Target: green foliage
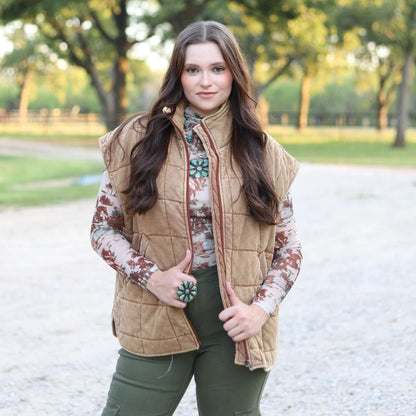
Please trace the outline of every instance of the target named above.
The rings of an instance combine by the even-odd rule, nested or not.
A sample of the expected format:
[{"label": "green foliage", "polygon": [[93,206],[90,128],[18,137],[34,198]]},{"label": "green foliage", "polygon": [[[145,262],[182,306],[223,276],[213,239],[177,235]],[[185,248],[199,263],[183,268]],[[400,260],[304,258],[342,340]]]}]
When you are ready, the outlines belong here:
[{"label": "green foliage", "polygon": [[43,84],[36,87],[36,91],[32,96],[28,109],[31,110],[39,110],[44,108],[50,110],[56,108],[62,107],[62,104],[59,100],[54,90],[50,88],[48,84]]},{"label": "green foliage", "polygon": [[324,90],[311,98],[311,111],[319,111],[327,113],[343,113],[366,112],[375,112],[375,92],[370,90],[358,92],[356,86],[356,79],[351,76],[347,76],[340,81],[333,79],[326,84]]},{"label": "green foliage", "polygon": [[[29,110],[39,111],[43,108],[51,109],[56,108],[71,109],[75,106],[79,107],[80,113],[101,113],[101,107],[95,90],[91,85],[87,76],[80,68],[70,66],[62,69],[57,67],[49,74],[35,75],[31,86]],[[129,97],[129,112],[131,113],[149,108],[159,90],[163,74],[151,71],[145,62],[131,60],[131,70],[128,75],[127,81]],[[18,109],[18,86],[15,78],[4,71],[0,73],[0,108]]]},{"label": "green foliage", "polygon": [[[34,23],[45,38],[49,47],[59,56],[84,69],[96,91],[108,129],[116,126],[125,115],[127,110],[126,75],[128,71],[127,51],[143,36],[143,31],[128,26],[135,19],[134,13],[141,13],[141,8],[131,8],[127,12],[127,4],[140,5],[141,2],[124,0],[108,0],[104,3],[99,0],[74,0],[70,1],[32,0],[17,0],[13,3],[8,2],[0,7],[0,17],[9,21],[17,19]],[[144,39],[149,35],[144,32]]]},{"label": "green foliage", "polygon": [[101,112],[101,108],[96,92],[90,84],[86,84],[80,90],[76,91],[72,90],[69,83],[66,87],[66,99],[62,107],[66,109],[71,109],[78,106],[81,113],[94,113],[98,114]]},{"label": "green foliage", "polygon": [[18,90],[17,85],[13,84],[10,78],[7,74],[3,72],[4,73],[0,73],[0,108],[7,109],[9,110],[17,106],[18,94]]},{"label": "green foliage", "polygon": [[57,13],[62,6],[73,4],[81,4],[84,2],[75,0],[71,1],[59,0],[5,0],[2,6],[1,13],[1,18],[7,21],[16,20],[22,18],[34,18],[36,15],[45,11],[50,14]]},{"label": "green foliage", "polygon": [[156,98],[159,91],[164,73],[164,71],[159,71],[151,72],[146,62],[137,60],[131,60],[130,65],[130,71],[127,78],[129,101],[129,113],[133,113],[149,109]]},{"label": "green foliage", "polygon": [[[367,88],[357,88],[358,77],[350,73],[340,77],[336,76],[326,77],[324,85],[320,88],[312,92],[310,107],[310,112],[315,113],[339,113],[372,112],[375,114],[376,99],[376,88],[367,82]],[[273,84],[265,91],[264,95],[270,106],[270,112],[278,112],[282,111],[295,112],[298,110],[300,83],[293,78],[284,77]],[[313,84],[321,84],[322,81],[314,80]]]},{"label": "green foliage", "polygon": [[[391,60],[401,65],[400,45],[415,38],[412,14],[416,1],[388,0],[365,2],[358,0],[235,0],[226,2],[218,0],[146,0],[3,0],[0,6],[0,15],[3,21],[17,20],[37,24],[46,38],[40,40],[50,48],[41,48],[49,57],[53,57],[52,48],[56,56],[80,65],[88,76],[75,74],[71,67],[61,71],[54,68],[49,72],[53,75],[44,79],[36,78],[36,87],[32,89],[30,109],[79,106],[84,111],[115,113],[114,98],[122,89],[121,74],[117,84],[117,56],[123,56],[134,44],[155,35],[164,41],[172,38],[190,22],[202,19],[215,19],[229,25],[247,54],[259,92],[284,74],[290,76],[294,81],[283,80],[264,91],[272,111],[296,111],[299,100],[299,84],[301,73],[307,73],[313,80],[311,110],[336,111],[361,111],[374,110],[376,105],[376,76],[387,75],[389,102],[393,99],[397,81],[397,69],[390,66]],[[135,112],[149,107],[158,91],[161,76],[152,74],[144,63],[129,59],[130,69],[127,76],[128,112]],[[369,73],[361,82],[372,86],[361,91],[358,82],[346,79],[340,84],[332,76],[341,66],[336,60],[341,58],[344,65],[352,50],[356,53],[358,71]],[[16,48],[14,63],[23,62],[16,54],[40,50],[27,39],[26,47]],[[376,47],[376,53],[371,51],[371,45],[383,45],[389,45],[388,59],[383,60]],[[0,106],[10,105],[16,97],[6,96],[0,82]],[[125,23],[121,12],[127,1],[129,8]],[[10,69],[13,62],[4,61]],[[50,66],[45,62],[43,72]],[[10,86],[16,91],[16,83]]]},{"label": "green foliage", "polygon": [[[13,44],[13,50],[5,54],[0,64],[0,67],[7,68],[8,73],[13,74],[14,84],[18,88],[16,104],[19,108],[22,117],[25,117],[28,108],[29,98],[33,76],[41,74],[46,75],[52,71],[55,67],[50,50],[45,46],[44,41],[38,32],[34,31],[32,25],[25,25],[20,22],[15,22],[9,26],[7,37]],[[8,104],[7,108],[12,107]]]},{"label": "green foliage", "polygon": [[282,111],[297,111],[298,107],[299,99],[299,82],[293,79],[287,78],[285,77],[271,85],[264,93],[265,98],[269,104],[269,108],[271,112]]},{"label": "green foliage", "polygon": [[321,60],[321,53],[319,48],[314,46],[319,44],[321,48],[326,48],[327,42],[327,30],[323,10],[330,6],[334,2],[290,0],[286,1],[264,0],[243,0],[226,2],[215,0],[209,2],[202,0],[180,0],[174,2],[170,0],[158,0],[159,10],[148,17],[147,22],[154,27],[161,25],[166,28],[166,23],[170,24],[164,33],[166,37],[177,35],[189,22],[204,19],[212,19],[217,20],[229,26],[238,39],[241,47],[245,51],[250,69],[254,75],[257,93],[260,94],[270,83],[289,70],[291,63],[305,56],[314,55],[315,59]]}]

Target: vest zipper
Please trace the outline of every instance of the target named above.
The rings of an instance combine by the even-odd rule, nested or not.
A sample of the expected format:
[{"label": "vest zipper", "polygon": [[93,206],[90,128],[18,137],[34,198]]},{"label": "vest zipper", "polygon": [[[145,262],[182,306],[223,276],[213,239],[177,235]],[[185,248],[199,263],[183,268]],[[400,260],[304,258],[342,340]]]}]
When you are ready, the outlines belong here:
[{"label": "vest zipper", "polygon": [[[219,202],[220,216],[220,229],[221,241],[223,252],[223,261],[225,266],[224,246],[223,223],[222,198],[221,200],[219,177],[219,170],[220,166],[218,162],[217,169],[215,173],[215,177],[217,189],[217,194]],[[251,370],[252,368],[247,340],[242,341],[245,353],[245,366]],[[202,121],[201,125],[208,138],[210,142],[211,149],[212,149],[216,156],[218,161],[220,160],[218,154],[214,145],[211,137],[204,123]]]},{"label": "vest zipper", "polygon": [[252,368],[248,347],[247,340],[244,340],[243,342],[245,350],[246,358],[245,362],[245,366],[251,370]]},{"label": "vest zipper", "polygon": [[[220,167],[218,162],[217,167],[215,174],[215,178],[217,190],[217,194],[219,202],[220,218],[220,231],[222,250],[223,248],[223,255],[222,253],[224,263],[225,265],[224,248],[224,244],[223,225],[223,221],[222,200],[221,195],[219,189],[220,189],[219,176],[219,169]],[[219,156],[216,150],[210,135],[206,128],[205,124],[202,121],[201,125],[206,134],[209,139],[211,148],[214,152],[216,156],[218,161],[219,161]]]},{"label": "vest zipper", "polygon": [[[186,162],[187,163],[186,170],[186,177],[187,181],[186,192],[186,205],[188,225],[189,234],[191,250],[191,256],[189,272],[191,272],[192,268],[194,252],[193,254],[193,247],[192,230],[190,217],[189,198],[189,177],[190,165],[189,154],[187,148],[186,138],[184,136],[181,131],[181,137],[184,143],[185,148]],[[196,338],[199,345],[201,344],[199,337],[191,321],[187,315],[184,310],[185,317],[188,321],[193,332]]]},{"label": "vest zipper", "polygon": [[[222,248],[224,254],[224,245],[223,222],[222,199],[221,199],[219,179],[219,163],[217,165],[217,169],[215,173],[215,177],[217,189],[217,193],[219,201],[220,217],[220,232]],[[192,235],[190,218],[189,199],[189,179],[188,180],[186,194],[187,208],[187,213],[192,256],[191,259],[191,265],[193,260],[193,250]],[[174,126],[180,134],[181,138],[184,143],[185,148],[185,152],[187,163],[186,170],[187,178],[189,178],[189,156],[187,149],[186,139],[182,133],[182,131],[176,124],[173,120],[172,117],[168,117]],[[250,369],[252,368],[247,341],[242,341],[244,348],[246,357],[245,362],[245,366]],[[201,125],[207,135],[209,139],[211,148],[214,152],[219,162],[219,158],[211,137],[203,122]],[[200,344],[200,340],[191,322],[185,312],[184,313],[189,323],[199,344]],[[223,260],[225,265],[225,259],[223,253]]]},{"label": "vest zipper", "polygon": [[[222,256],[224,265],[225,265],[225,261],[224,248],[225,250],[223,229],[224,227],[223,220],[222,199],[220,191],[219,168],[220,170],[219,160],[219,156],[214,145],[211,137],[204,123],[202,121],[201,125],[209,140],[209,144],[215,155],[218,161],[216,170],[215,175],[215,180],[217,191],[218,204],[220,213],[219,212],[220,228],[220,235],[222,251]],[[230,306],[229,302],[227,301],[224,306]],[[223,298],[228,300],[228,296],[224,296]],[[225,272],[225,266],[224,269]],[[226,280],[226,275],[225,278]]]},{"label": "vest zipper", "polygon": [[189,177],[190,165],[189,154],[187,150],[187,144],[185,136],[182,133],[182,131],[173,120],[173,118],[169,116],[166,117],[168,118],[179,133],[184,145],[186,161],[186,175],[187,179],[186,194],[185,198],[186,200],[186,206],[188,226],[190,245],[191,256],[189,272],[191,271],[193,262],[193,258],[194,254],[193,251],[193,247],[192,230],[190,217],[189,198]]},{"label": "vest zipper", "polygon": [[[190,218],[189,197],[189,175],[190,165],[189,154],[187,148],[187,144],[186,139],[181,130],[176,124],[171,117],[167,116],[173,125],[180,134],[181,139],[184,143],[185,154],[186,158],[186,176],[187,180],[186,193],[185,200],[186,198],[186,206],[188,226],[189,235],[190,243],[191,256],[189,272],[191,272],[192,268],[193,260],[193,244],[191,222]],[[184,310],[182,310],[190,326],[199,345],[201,344],[200,339],[192,323]]]}]

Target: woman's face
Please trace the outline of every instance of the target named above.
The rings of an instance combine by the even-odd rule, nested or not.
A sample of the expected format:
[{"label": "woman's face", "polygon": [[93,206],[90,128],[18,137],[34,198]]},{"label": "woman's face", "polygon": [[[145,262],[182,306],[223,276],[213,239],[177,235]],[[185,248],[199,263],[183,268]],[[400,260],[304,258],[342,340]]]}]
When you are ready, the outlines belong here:
[{"label": "woman's face", "polygon": [[213,42],[208,42],[189,45],[186,49],[184,66],[181,77],[181,81],[185,96],[191,109],[201,116],[206,116],[214,113],[230,96],[232,87],[233,79],[231,71],[226,64],[221,52],[217,44]]}]

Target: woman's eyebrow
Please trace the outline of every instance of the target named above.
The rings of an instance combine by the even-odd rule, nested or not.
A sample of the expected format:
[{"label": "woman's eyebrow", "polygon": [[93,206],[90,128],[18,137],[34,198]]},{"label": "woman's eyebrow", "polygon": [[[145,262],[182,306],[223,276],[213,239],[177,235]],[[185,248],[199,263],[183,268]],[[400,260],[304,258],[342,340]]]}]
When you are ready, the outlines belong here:
[{"label": "woman's eyebrow", "polygon": [[[223,61],[218,61],[220,62],[209,63],[208,66],[214,66],[223,65],[223,66],[227,64]],[[184,66],[199,66],[201,65],[197,64],[190,62],[185,62]]]}]

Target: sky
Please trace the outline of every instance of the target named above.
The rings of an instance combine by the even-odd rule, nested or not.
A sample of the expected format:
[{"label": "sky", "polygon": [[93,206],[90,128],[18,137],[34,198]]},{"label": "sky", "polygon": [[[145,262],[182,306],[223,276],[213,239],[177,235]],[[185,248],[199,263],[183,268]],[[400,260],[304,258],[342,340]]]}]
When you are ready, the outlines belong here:
[{"label": "sky", "polygon": [[0,29],[0,57],[4,55],[5,53],[10,52],[13,48],[13,46],[11,42],[7,40],[7,39],[4,35],[4,30],[1,26]]}]

